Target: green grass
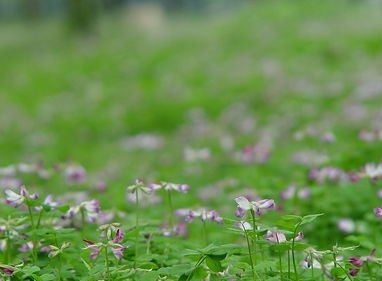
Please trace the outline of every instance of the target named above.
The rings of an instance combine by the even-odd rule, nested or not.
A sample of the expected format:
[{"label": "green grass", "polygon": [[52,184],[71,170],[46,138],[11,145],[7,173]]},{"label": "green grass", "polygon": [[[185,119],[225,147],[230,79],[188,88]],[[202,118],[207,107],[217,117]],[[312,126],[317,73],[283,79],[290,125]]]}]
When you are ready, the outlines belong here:
[{"label": "green grass", "polygon": [[[59,21],[51,20],[34,23],[12,23],[0,25],[0,139],[0,165],[41,160],[49,165],[70,160],[83,164],[91,175],[104,174],[109,186],[108,193],[98,196],[105,208],[114,207],[131,211],[124,198],[125,187],[137,178],[186,182],[193,186],[192,200],[179,196],[176,206],[206,204],[196,197],[197,190],[226,178],[236,178],[239,187],[254,187],[267,196],[273,196],[292,182],[302,185],[308,184],[306,177],[308,168],[291,162],[292,155],[299,150],[313,149],[330,156],[326,165],[338,166],[348,170],[355,170],[366,163],[380,160],[381,143],[365,143],[358,140],[358,133],[361,128],[371,129],[382,104],[382,92],[370,97],[361,97],[360,86],[369,87],[380,80],[382,69],[382,19],[380,6],[342,1],[269,1],[249,5],[242,9],[208,16],[190,16],[166,18],[160,27],[144,32],[130,23],[123,12],[103,18],[95,35],[78,38],[67,33]],[[222,150],[219,140],[225,135],[233,136],[236,151],[263,138],[265,133],[272,139],[272,156],[266,165],[243,165],[232,160],[232,155]],[[165,144],[162,149],[154,151],[136,150],[126,151],[121,148],[121,140],[125,137],[148,132],[164,136]],[[313,137],[298,142],[293,139],[294,132],[312,126],[322,132],[331,131],[336,135],[336,143],[327,145]],[[210,148],[212,156],[211,162],[190,164],[183,161],[183,150],[185,146]],[[344,113],[346,107],[353,104],[363,107],[366,115],[354,121]],[[196,121],[190,117],[195,110],[201,111],[207,130],[200,134],[196,133]],[[255,120],[255,128],[244,134],[239,128],[245,118]],[[214,206],[235,205],[223,196],[206,203]],[[59,193],[63,191],[58,183],[50,192]],[[235,193],[235,187],[230,189],[224,193]]]}]

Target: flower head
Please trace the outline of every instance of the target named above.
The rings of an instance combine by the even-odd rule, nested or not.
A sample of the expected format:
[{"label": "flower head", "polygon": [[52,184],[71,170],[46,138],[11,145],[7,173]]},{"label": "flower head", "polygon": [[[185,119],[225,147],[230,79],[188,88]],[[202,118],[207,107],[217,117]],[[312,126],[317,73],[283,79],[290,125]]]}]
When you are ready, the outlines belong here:
[{"label": "flower head", "polygon": [[30,199],[33,200],[39,199],[37,193],[34,193],[30,195],[26,188],[23,185],[20,189],[20,193],[17,193],[9,189],[5,190],[6,198],[6,204],[7,204],[13,207],[17,207],[21,205],[26,201]]},{"label": "flower head", "polygon": [[275,205],[274,200],[270,199],[265,199],[257,201],[249,201],[246,197],[242,196],[240,196],[235,199],[235,200],[238,205],[237,207],[242,209],[238,212],[238,210],[235,212],[239,213],[240,213],[244,211],[253,210],[256,215],[259,216],[263,214],[266,210],[270,209],[274,209]]},{"label": "flower head", "polygon": [[209,220],[220,224],[223,223],[223,219],[216,210],[210,210],[203,208],[195,210],[187,209],[179,209],[176,211],[176,215],[184,218],[186,222],[190,222],[196,218],[200,218],[203,222],[207,220]]},{"label": "flower head", "polygon": [[148,186],[151,191],[154,191],[162,189],[169,191],[173,190],[178,192],[187,193],[189,189],[189,185],[185,184],[178,184],[166,182],[162,182],[158,184],[154,183],[153,183]]}]

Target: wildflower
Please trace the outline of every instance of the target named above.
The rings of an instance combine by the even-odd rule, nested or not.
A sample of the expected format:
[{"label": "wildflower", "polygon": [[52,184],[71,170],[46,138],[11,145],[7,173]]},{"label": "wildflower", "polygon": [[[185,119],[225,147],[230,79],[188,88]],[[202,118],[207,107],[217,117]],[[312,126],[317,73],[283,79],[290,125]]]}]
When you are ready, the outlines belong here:
[{"label": "wildflower", "polygon": [[253,229],[252,225],[250,223],[243,221],[242,221],[235,223],[234,226],[238,227],[243,231],[248,231]]},{"label": "wildflower", "polygon": [[184,209],[179,209],[176,211],[176,215],[180,217],[184,217],[184,218],[186,222],[190,222],[196,218],[200,218],[203,222],[207,220],[209,220],[220,224],[223,223],[223,219],[218,213],[216,210],[210,210],[203,208],[201,209],[196,210]]},{"label": "wildflower", "polygon": [[127,187],[127,191],[131,193],[135,193],[140,191],[144,193],[148,193],[152,191],[152,189],[151,189],[145,185],[143,181],[139,179],[136,179],[134,184]]},{"label": "wildflower", "polygon": [[64,172],[65,177],[68,182],[73,183],[83,183],[86,179],[87,175],[86,171],[83,167],[79,165],[74,165],[72,164],[67,166]]},{"label": "wildflower", "polygon": [[382,218],[382,208],[380,207],[376,207],[378,208],[374,208],[374,213],[377,218]]},{"label": "wildflower", "polygon": [[105,243],[100,242],[96,243],[92,241],[84,239],[83,241],[88,245],[83,249],[88,249],[91,251],[90,258],[95,260],[103,248],[110,248],[112,252],[117,259],[121,259],[123,256],[123,251],[127,249],[127,247],[123,245],[119,244],[122,242],[123,238],[123,233],[121,229],[117,229],[114,239],[110,240]]},{"label": "wildflower", "polygon": [[235,200],[238,205],[238,209],[239,208],[245,211],[252,210],[254,211],[256,215],[260,216],[261,215],[268,209],[273,209],[275,206],[274,200],[270,199],[265,199],[257,201],[249,201],[246,197],[240,196],[235,199]]},{"label": "wildflower", "polygon": [[181,237],[187,237],[188,233],[188,231],[187,224],[181,222],[181,223],[176,224],[171,230],[171,227],[168,225],[162,225],[160,228],[160,230],[164,236],[169,237],[173,235],[177,235]]},{"label": "wildflower", "polygon": [[337,221],[337,228],[342,232],[346,233],[350,233],[354,232],[355,228],[355,224],[353,220],[348,218],[342,218]]},{"label": "wildflower", "polygon": [[178,184],[166,182],[160,182],[162,183],[158,184],[153,183],[148,186],[151,191],[157,191],[155,190],[166,189],[164,190],[169,191],[173,190],[179,192],[187,193],[189,189],[189,185],[185,184]]},{"label": "wildflower", "polygon": [[306,199],[310,197],[311,196],[311,192],[310,188],[306,187],[302,188],[297,190],[297,189],[294,185],[290,185],[284,190],[280,193],[280,197],[285,200],[293,198],[295,196],[296,196],[301,199]]},{"label": "wildflower", "polygon": [[[273,232],[268,230],[266,236],[265,240],[275,243],[280,243],[287,242],[286,236],[282,233],[278,232]],[[304,237],[303,233],[301,232],[299,232],[297,236],[293,239],[291,240],[297,241],[301,241]]]},{"label": "wildflower", "polygon": [[70,208],[64,216],[61,218],[66,219],[74,217],[77,213],[82,212],[86,214],[89,221],[90,222],[95,222],[99,216],[100,210],[99,202],[98,201],[93,199],[89,201],[85,201],[76,206]]},{"label": "wildflower", "polygon": [[382,163],[380,163],[377,165],[373,163],[369,163],[365,165],[364,170],[365,176],[367,176],[373,180],[378,179],[382,177]]},{"label": "wildflower", "polygon": [[101,248],[103,244],[101,243],[96,243],[89,240],[83,239],[83,240],[87,245],[88,246],[84,249],[89,249],[91,251],[90,258],[92,259],[96,259],[101,250]]},{"label": "wildflower", "polygon": [[19,194],[9,189],[5,190],[6,198],[6,204],[7,204],[13,207],[17,207],[19,206],[29,199],[34,200],[36,200],[38,197],[39,196],[35,193],[29,195],[29,193],[23,185],[20,189],[20,193]]},{"label": "wildflower", "polygon": [[51,258],[52,258],[60,254],[67,248],[71,245],[70,244],[69,242],[65,242],[60,246],[62,247],[58,247],[53,245],[49,245],[49,252],[48,257]]}]

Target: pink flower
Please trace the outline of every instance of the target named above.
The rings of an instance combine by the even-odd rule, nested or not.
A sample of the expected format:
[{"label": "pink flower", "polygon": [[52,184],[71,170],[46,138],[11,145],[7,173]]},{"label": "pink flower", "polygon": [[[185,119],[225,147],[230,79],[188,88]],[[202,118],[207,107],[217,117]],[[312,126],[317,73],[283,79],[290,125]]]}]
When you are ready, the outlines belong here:
[{"label": "pink flower", "polygon": [[35,193],[29,195],[29,193],[23,185],[20,189],[20,193],[19,194],[9,189],[5,190],[6,198],[6,204],[7,204],[13,207],[17,207],[24,203],[27,199],[36,200],[38,199],[38,195]]},{"label": "pink flower", "polygon": [[74,183],[83,183],[86,179],[87,175],[86,171],[82,166],[78,165],[68,165],[65,170],[64,172],[66,180],[69,182]]},{"label": "pink flower", "polygon": [[382,218],[382,208],[380,207],[374,209],[374,213],[377,218]]},{"label": "pink flower", "polygon": [[92,259],[96,259],[99,254],[101,250],[100,249],[101,244],[97,243],[95,243],[89,240],[83,239],[83,240],[88,246],[87,245],[86,249],[90,249],[91,252],[90,257]]},{"label": "pink flower", "polygon": [[186,209],[179,209],[176,211],[176,215],[180,217],[184,217],[184,218],[186,222],[190,222],[194,219],[196,218],[200,218],[203,222],[207,220],[209,220],[220,224],[223,223],[223,219],[218,213],[216,210],[210,210],[203,208],[201,209],[196,210]]},{"label": "pink flower", "polygon": [[245,211],[251,210],[252,209],[255,213],[255,214],[259,216],[263,214],[266,210],[270,209],[274,209],[275,205],[274,200],[270,199],[265,199],[257,201],[249,201],[246,197],[242,196],[235,198],[236,203],[238,204],[238,208],[240,208]]}]

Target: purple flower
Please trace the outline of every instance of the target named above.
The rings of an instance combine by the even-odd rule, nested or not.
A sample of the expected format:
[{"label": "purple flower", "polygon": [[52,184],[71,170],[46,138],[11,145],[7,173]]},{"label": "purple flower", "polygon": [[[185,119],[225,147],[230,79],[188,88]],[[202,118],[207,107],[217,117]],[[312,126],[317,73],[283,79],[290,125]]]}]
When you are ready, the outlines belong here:
[{"label": "purple flower", "polygon": [[87,245],[88,246],[84,249],[89,249],[91,251],[90,258],[92,259],[96,259],[101,250],[100,249],[101,244],[100,243],[96,243],[92,241],[84,239],[83,240]]},{"label": "purple flower", "polygon": [[287,241],[285,235],[283,233],[277,232],[268,231],[265,239],[268,241],[276,243],[282,243]]},{"label": "purple flower", "polygon": [[200,218],[203,222],[207,220],[209,220],[220,224],[223,223],[223,219],[218,213],[216,210],[210,210],[203,208],[201,209],[196,210],[186,209],[179,209],[176,211],[176,215],[184,218],[186,222],[190,222],[194,219],[196,218]]},{"label": "purple flower", "polygon": [[11,190],[5,190],[6,198],[6,204],[7,204],[13,207],[17,207],[24,203],[27,199],[36,200],[38,197],[39,196],[35,193],[29,195],[29,193],[23,185],[20,189],[20,193],[19,194]]},{"label": "purple flower", "polygon": [[235,198],[236,203],[238,204],[238,208],[240,208],[245,211],[251,210],[252,209],[255,213],[258,216],[262,215],[266,210],[270,209],[274,209],[275,205],[274,200],[270,199],[265,199],[257,201],[249,201],[246,197],[242,196]]},{"label": "purple flower", "polygon": [[342,232],[346,233],[350,233],[354,232],[355,228],[355,225],[353,220],[348,218],[342,218],[344,219],[339,219],[337,222],[337,228]]},{"label": "purple flower", "polygon": [[95,222],[97,219],[100,213],[100,208],[99,203],[98,201],[93,199],[89,201],[85,201],[76,206],[70,208],[67,212],[62,218],[65,219],[71,218],[73,217],[82,210],[83,211],[84,211],[88,218],[89,222]]},{"label": "purple flower", "polygon": [[78,165],[68,165],[65,170],[64,172],[66,180],[71,183],[83,183],[86,179],[87,175],[86,171],[82,166]]},{"label": "purple flower", "polygon": [[374,209],[374,213],[377,218],[382,218],[382,208],[380,207]]}]

